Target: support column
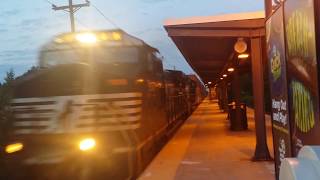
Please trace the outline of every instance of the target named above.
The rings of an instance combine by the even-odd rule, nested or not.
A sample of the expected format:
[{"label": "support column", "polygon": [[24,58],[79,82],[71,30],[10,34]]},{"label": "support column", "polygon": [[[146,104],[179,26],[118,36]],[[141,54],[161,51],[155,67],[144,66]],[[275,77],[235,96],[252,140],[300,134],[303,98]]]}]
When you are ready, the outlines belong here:
[{"label": "support column", "polygon": [[272,0],[265,0],[265,11],[266,17],[269,17],[272,13]]},{"label": "support column", "polygon": [[262,53],[263,55],[262,41],[261,37],[252,37],[251,40],[251,51],[252,73],[253,86],[254,104],[254,114],[256,134],[256,147],[254,156],[253,160],[257,161],[264,160],[269,160],[271,159],[269,151],[267,146],[266,129],[265,121],[264,100],[264,77],[263,58]]},{"label": "support column", "polygon": [[235,102],[236,113],[235,126],[234,125],[235,129],[233,130],[245,130],[242,125],[242,117],[240,104],[241,104],[240,96],[241,96],[240,80],[238,71],[239,71],[238,67],[239,61],[237,57],[236,57],[233,62],[234,68],[232,84],[233,93]]},{"label": "support column", "polygon": [[228,86],[226,81],[224,79],[222,82],[222,87],[223,91],[222,89],[223,95],[223,108],[224,112],[227,112],[228,110]]}]

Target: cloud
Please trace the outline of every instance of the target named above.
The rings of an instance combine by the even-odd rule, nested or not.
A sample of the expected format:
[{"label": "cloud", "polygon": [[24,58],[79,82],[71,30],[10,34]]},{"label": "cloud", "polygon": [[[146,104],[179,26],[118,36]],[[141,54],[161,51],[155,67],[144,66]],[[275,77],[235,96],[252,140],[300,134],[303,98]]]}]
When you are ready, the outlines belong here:
[{"label": "cloud", "polygon": [[37,58],[37,55],[36,50],[28,49],[24,49],[22,50],[8,50],[0,51],[0,65],[20,65],[25,64],[23,65],[28,65],[35,62]]},{"label": "cloud", "polygon": [[8,10],[1,13],[0,14],[2,16],[12,16],[16,15],[20,13],[20,11],[16,9],[12,10]]},{"label": "cloud", "polygon": [[35,18],[31,19],[26,19],[21,21],[18,25],[18,26],[23,27],[35,27],[35,28],[39,26],[44,25],[47,20],[46,18]]},{"label": "cloud", "polygon": [[0,28],[0,33],[4,33],[9,31],[9,30],[4,28]]}]

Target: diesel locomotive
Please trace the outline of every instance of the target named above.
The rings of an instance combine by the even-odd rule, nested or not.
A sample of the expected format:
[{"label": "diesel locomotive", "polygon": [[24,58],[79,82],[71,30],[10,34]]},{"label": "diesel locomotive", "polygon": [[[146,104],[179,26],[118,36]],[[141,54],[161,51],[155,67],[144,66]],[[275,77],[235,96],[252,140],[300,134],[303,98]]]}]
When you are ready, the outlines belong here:
[{"label": "diesel locomotive", "polygon": [[179,125],[187,118],[201,101],[205,95],[204,87],[196,77],[191,78],[180,71],[170,70],[163,70],[161,57],[158,51],[141,40],[120,30],[86,32],[67,33],[57,36],[41,48],[39,58],[39,68],[17,79],[14,84],[14,97],[10,106],[12,117],[7,124],[4,140],[1,144],[0,162],[1,166],[0,174],[1,179],[29,179],[54,180],[66,178],[78,180],[112,179],[136,179]]}]

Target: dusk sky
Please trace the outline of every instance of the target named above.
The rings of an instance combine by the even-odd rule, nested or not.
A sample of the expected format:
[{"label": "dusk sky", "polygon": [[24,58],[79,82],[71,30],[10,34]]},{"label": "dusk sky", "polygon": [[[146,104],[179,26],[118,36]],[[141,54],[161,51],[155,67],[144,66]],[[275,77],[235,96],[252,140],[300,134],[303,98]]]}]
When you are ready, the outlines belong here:
[{"label": "dusk sky", "polygon": [[[262,10],[264,1],[262,0],[115,0],[91,0],[92,4],[100,9],[103,13],[120,27],[130,34],[139,37],[152,46],[159,49],[165,60],[164,63],[165,68],[172,69],[175,67],[187,73],[192,73],[191,69],[173,43],[168,37],[166,32],[163,27],[163,20],[170,18],[181,18],[193,16],[206,16],[220,14]],[[53,11],[50,4],[45,0],[2,0],[0,8],[0,38],[2,43],[0,45],[0,83],[6,73],[11,67],[18,76],[29,68],[37,64],[37,52],[42,45],[50,40],[53,36],[61,33],[70,31],[69,21],[69,17],[67,13],[63,11]],[[99,14],[93,6],[83,8],[76,13],[76,30],[95,29],[111,29],[116,27],[109,23]],[[58,6],[67,4],[69,0],[49,0]],[[74,0],[74,3],[83,3],[85,0]]]}]

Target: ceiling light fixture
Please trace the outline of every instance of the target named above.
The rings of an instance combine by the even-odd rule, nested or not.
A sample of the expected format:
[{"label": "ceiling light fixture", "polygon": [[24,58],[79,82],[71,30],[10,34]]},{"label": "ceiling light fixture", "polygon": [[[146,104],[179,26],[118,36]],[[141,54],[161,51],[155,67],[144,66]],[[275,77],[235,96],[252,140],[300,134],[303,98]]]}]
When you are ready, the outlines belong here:
[{"label": "ceiling light fixture", "polygon": [[234,50],[238,53],[244,53],[247,49],[247,44],[244,39],[245,38],[238,38],[237,41],[234,46]]},{"label": "ceiling light fixture", "polygon": [[239,54],[238,57],[240,59],[245,59],[249,57],[249,54],[243,53],[245,54]]}]

